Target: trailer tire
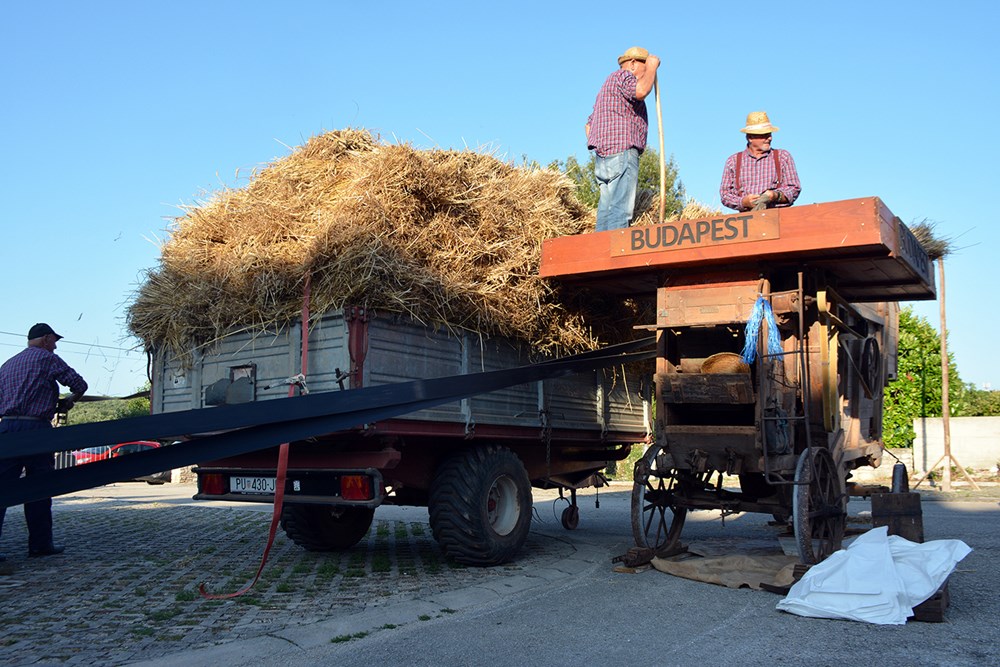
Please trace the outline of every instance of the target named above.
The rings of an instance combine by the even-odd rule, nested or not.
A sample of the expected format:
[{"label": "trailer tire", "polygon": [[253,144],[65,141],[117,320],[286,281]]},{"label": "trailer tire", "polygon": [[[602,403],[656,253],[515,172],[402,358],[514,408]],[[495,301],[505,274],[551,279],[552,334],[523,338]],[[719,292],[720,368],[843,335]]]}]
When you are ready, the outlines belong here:
[{"label": "trailer tire", "polygon": [[282,507],[281,525],[286,534],[293,542],[309,551],[318,552],[340,551],[348,549],[358,543],[369,531],[373,518],[374,508],[307,504],[287,504]]},{"label": "trailer tire", "polygon": [[512,560],[527,539],[532,513],[532,497],[529,477],[519,458],[506,447],[486,446],[473,449],[448,459],[439,467],[432,481],[429,500],[429,516],[433,535],[446,554],[459,563],[478,566],[498,565]]}]

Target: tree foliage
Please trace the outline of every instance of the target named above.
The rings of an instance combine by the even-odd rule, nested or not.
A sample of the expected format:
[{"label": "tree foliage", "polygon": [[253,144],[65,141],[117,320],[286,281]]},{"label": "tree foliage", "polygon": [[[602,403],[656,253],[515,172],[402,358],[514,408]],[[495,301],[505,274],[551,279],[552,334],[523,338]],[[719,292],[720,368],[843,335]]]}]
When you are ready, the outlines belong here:
[{"label": "tree foliage", "polygon": [[[921,417],[940,417],[942,413],[942,400],[941,347],[939,334],[926,319],[915,315],[909,306],[900,312],[898,360],[898,377],[886,386],[884,396],[883,438],[886,445],[892,447],[906,447],[912,445],[915,436],[913,420]],[[949,353],[949,403],[951,415],[956,417],[964,412],[966,388],[961,382],[953,356]]]},{"label": "tree foliage", "polygon": [[1000,416],[1000,391],[994,390],[977,389],[972,383],[965,386],[965,395],[963,403],[963,409],[958,416]]},{"label": "tree foliage", "polygon": [[[99,401],[77,403],[67,416],[67,425],[72,425],[121,419],[132,417],[150,415],[150,402],[149,398],[140,397],[129,399],[115,399]],[[149,391],[149,383],[137,391]],[[98,444],[111,444],[109,443],[94,443]]]},{"label": "tree foliage", "polygon": [[[594,174],[595,166],[595,155],[592,152],[586,164],[581,164],[575,156],[568,157],[565,162],[556,161],[548,166],[564,172],[577,186],[577,195],[581,202],[592,208],[597,208],[599,200],[599,186]],[[639,168],[638,191],[648,191],[658,197],[660,189],[660,178],[659,155],[657,151],[648,148],[640,155]],[[668,217],[673,214],[679,214],[684,206],[685,189],[678,176],[678,169],[672,155],[665,165],[666,199],[665,213]]]}]

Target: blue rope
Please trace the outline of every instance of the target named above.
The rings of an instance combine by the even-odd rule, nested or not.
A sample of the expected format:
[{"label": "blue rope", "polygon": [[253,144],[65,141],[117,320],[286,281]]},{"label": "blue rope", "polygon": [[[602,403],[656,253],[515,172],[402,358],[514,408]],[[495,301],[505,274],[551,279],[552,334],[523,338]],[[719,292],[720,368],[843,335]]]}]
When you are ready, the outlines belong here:
[{"label": "blue rope", "polygon": [[[768,300],[760,294],[755,303],[745,328],[745,343],[741,358],[746,364],[752,364],[757,356],[757,345],[762,322],[766,322],[768,337],[768,343],[767,354],[772,355],[781,355],[783,351],[780,336],[772,309]],[[779,362],[782,357],[778,356]]]}]

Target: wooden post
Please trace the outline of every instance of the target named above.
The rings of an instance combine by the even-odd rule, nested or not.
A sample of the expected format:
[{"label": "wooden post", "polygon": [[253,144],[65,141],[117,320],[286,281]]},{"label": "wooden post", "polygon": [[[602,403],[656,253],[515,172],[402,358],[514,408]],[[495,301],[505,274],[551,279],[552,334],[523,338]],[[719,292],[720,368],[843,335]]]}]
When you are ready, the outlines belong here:
[{"label": "wooden post", "polygon": [[943,464],[942,477],[942,490],[949,493],[952,489],[951,484],[951,465],[955,465],[974,489],[979,490],[978,486],[974,480],[951,453],[950,426],[949,383],[949,369],[947,349],[947,329],[945,303],[945,277],[943,263],[943,256],[937,259],[939,269],[940,295],[940,304],[939,308],[940,318],[942,381],[942,406],[943,446],[944,452],[941,458],[922,475],[918,478],[913,486],[914,489],[939,465]]},{"label": "wooden post", "polygon": [[951,464],[952,460],[951,451],[950,427],[949,380],[949,368],[947,348],[946,312],[945,297],[945,276],[943,263],[944,259],[940,257],[937,261],[939,270],[941,295],[939,303],[941,346],[942,390],[942,407],[943,441],[945,461],[942,479],[942,491],[951,492]]}]

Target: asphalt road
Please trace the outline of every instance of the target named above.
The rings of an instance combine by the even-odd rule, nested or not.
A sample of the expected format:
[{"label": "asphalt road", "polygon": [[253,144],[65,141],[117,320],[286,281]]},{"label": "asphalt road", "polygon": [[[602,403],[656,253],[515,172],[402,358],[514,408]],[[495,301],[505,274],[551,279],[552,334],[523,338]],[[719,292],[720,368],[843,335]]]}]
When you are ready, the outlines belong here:
[{"label": "asphalt road", "polygon": [[[694,582],[650,570],[635,574],[613,572],[612,558],[631,546],[628,487],[616,486],[600,493],[600,509],[595,509],[593,492],[580,494],[581,522],[577,531],[564,531],[557,518],[564,504],[550,493],[536,492],[536,518],[524,555],[508,567],[482,569],[449,567],[426,530],[425,509],[380,508],[370,538],[332,569],[327,561],[299,549],[279,534],[267,573],[250,597],[253,602],[203,600],[192,592],[203,579],[217,589],[233,589],[251,576],[266,532],[268,506],[216,506],[188,501],[189,489],[132,485],[109,486],[56,500],[56,533],[68,537],[68,554],[44,559],[14,558],[15,574],[0,577],[0,622],[5,630],[0,646],[0,664],[283,665],[577,665],[581,664],[726,665],[999,665],[1000,507],[996,499],[922,503],[926,539],[960,538],[974,549],[950,578],[951,605],[943,622],[886,626],[803,618],[776,611],[777,594]],[[776,531],[761,514],[729,516],[723,525],[715,512],[689,516],[683,540],[775,540]],[[8,554],[24,539],[20,511],[9,511],[3,539]],[[868,509],[867,502],[851,502],[852,517]]]}]

